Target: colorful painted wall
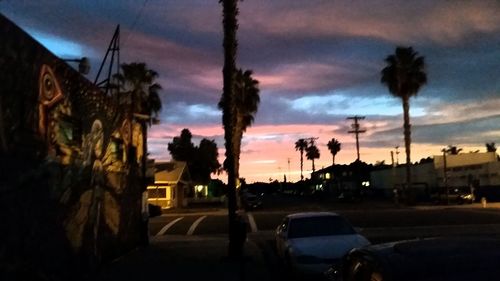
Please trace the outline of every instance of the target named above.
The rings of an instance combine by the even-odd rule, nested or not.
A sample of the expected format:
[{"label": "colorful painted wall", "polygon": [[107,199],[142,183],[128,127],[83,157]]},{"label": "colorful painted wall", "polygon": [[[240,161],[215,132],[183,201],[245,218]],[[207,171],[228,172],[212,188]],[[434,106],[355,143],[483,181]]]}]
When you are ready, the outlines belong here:
[{"label": "colorful painted wall", "polygon": [[116,106],[110,98],[62,60],[51,53],[0,13],[0,231],[0,280],[8,280],[21,277],[27,280],[37,280],[44,276],[52,277],[57,280],[67,280],[86,275],[91,269],[139,245],[145,238],[145,225],[141,205],[142,194],[145,190],[145,185],[141,178],[143,150],[142,125],[128,120],[129,114]]}]

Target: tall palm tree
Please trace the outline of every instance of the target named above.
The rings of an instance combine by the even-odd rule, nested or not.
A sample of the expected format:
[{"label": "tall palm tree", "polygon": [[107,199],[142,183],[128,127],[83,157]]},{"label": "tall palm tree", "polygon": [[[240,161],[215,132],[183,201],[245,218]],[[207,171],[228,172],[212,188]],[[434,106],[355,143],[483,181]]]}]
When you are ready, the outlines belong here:
[{"label": "tall palm tree", "polygon": [[308,146],[308,142],[304,139],[300,139],[295,142],[295,147],[296,151],[300,151],[300,160],[301,176],[301,180],[303,180],[303,156],[304,152]]},{"label": "tall palm tree", "polygon": [[151,69],[149,69],[145,63],[131,63],[129,64],[125,63],[121,65],[122,72],[113,76],[118,81],[127,95],[128,92],[130,99],[131,113],[138,113],[150,116],[150,125],[152,119],[157,117],[158,112],[162,110],[162,103],[158,92],[162,89],[161,85],[155,82],[155,79],[158,78],[158,73]]},{"label": "tall palm tree", "polygon": [[235,84],[237,43],[236,34],[238,26],[237,20],[238,10],[237,4],[238,0],[219,0],[223,8],[223,41],[224,55],[223,78],[223,91],[221,100],[223,100],[222,108],[223,114],[222,118],[224,129],[225,147],[226,151],[225,153],[226,159],[224,162],[224,166],[228,174],[228,188],[227,192],[228,202],[229,240],[228,252],[229,256],[240,256],[242,248],[237,232],[238,225],[236,211],[237,207],[236,192],[236,157],[234,154],[233,131],[236,126]]},{"label": "tall palm tree", "polygon": [[341,150],[341,144],[337,139],[333,138],[328,142],[327,146],[331,153],[333,158],[332,159],[332,165],[335,165],[335,157],[337,153]]},{"label": "tall palm tree", "polygon": [[[148,68],[145,63],[125,63],[121,65],[122,73],[115,74],[114,77],[122,88],[125,95],[130,97],[128,111],[128,118],[130,121],[130,136],[128,141],[129,145],[127,154],[128,160],[133,154],[137,159],[137,163],[141,163],[141,172],[142,180],[137,191],[143,193],[147,190],[146,180],[147,150],[147,122],[151,125],[153,117],[156,121],[157,114],[162,109],[162,104],[158,93],[161,87],[155,80],[158,76],[157,72]],[[147,119],[136,119],[140,127],[142,136],[141,143],[133,144],[134,133],[132,120],[134,120],[136,113],[147,116]],[[142,233],[147,233],[147,228],[148,222],[147,220],[142,223]],[[146,234],[144,243],[148,243],[148,237]],[[135,165],[134,161],[129,161],[129,165]],[[118,99],[123,98],[119,94]]]},{"label": "tall palm tree", "polygon": [[[236,72],[234,88],[235,92],[234,96],[235,112],[235,117],[236,119],[232,134],[233,144],[233,154],[235,158],[234,166],[235,178],[239,179],[239,160],[241,149],[241,142],[243,135],[247,128],[251,126],[254,121],[254,116],[257,112],[260,101],[258,84],[259,82],[252,78],[253,71],[249,70],[244,71],[239,68]],[[225,105],[225,97],[222,96],[218,106],[222,110]]]},{"label": "tall palm tree", "polygon": [[393,96],[401,98],[403,107],[404,119],[404,135],[406,158],[406,187],[411,187],[411,172],[410,168],[411,162],[410,152],[411,140],[411,129],[409,112],[410,108],[409,100],[411,96],[416,96],[421,87],[427,82],[427,76],[425,70],[424,56],[418,56],[418,53],[414,51],[412,47],[397,47],[394,54],[388,56],[384,61],[388,64],[381,70],[381,83],[386,85]]},{"label": "tall palm tree", "polygon": [[318,148],[317,147],[314,142],[313,143],[312,141],[306,149],[306,155],[307,159],[312,161],[312,169],[314,173],[315,171],[315,159],[319,159],[320,157],[320,153]]}]

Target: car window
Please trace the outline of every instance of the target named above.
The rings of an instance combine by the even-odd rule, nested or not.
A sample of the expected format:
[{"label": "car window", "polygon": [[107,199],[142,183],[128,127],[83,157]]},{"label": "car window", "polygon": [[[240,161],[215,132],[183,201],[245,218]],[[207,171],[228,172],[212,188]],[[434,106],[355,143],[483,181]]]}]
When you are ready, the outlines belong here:
[{"label": "car window", "polygon": [[342,235],[355,234],[355,232],[351,225],[343,218],[339,216],[320,216],[322,217],[317,217],[297,218],[290,221],[289,225],[289,229],[288,238],[294,238],[310,237],[319,236]]}]

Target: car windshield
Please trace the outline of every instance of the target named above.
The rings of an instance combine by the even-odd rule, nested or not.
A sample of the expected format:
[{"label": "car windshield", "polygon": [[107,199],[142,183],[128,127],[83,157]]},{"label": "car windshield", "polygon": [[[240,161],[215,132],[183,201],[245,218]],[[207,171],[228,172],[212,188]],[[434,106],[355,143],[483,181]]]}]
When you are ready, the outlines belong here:
[{"label": "car windshield", "polygon": [[341,235],[345,235],[354,234],[355,232],[351,225],[344,219],[339,216],[320,216],[318,217],[297,218],[292,220],[291,219],[288,236],[290,238],[298,238],[320,236]]}]

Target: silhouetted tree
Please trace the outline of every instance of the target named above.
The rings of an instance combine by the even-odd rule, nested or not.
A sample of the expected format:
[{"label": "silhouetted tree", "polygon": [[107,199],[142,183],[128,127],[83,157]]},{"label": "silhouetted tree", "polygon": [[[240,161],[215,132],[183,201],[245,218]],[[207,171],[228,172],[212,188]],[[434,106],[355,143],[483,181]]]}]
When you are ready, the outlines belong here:
[{"label": "silhouetted tree", "polygon": [[295,142],[295,149],[300,152],[300,160],[301,176],[301,180],[303,180],[303,156],[304,152],[308,146],[308,142],[304,139],[300,139]]},{"label": "silhouetted tree", "polygon": [[319,149],[317,147],[314,142],[310,142],[306,149],[306,155],[307,159],[312,161],[312,169],[314,173],[315,171],[315,159],[319,159],[320,155]]},{"label": "silhouetted tree", "polygon": [[221,165],[218,160],[218,150],[217,145],[214,140],[210,140],[203,138],[200,142],[199,146],[196,148],[194,168],[193,174],[196,176],[195,179],[205,184],[207,184],[210,180],[210,175],[215,174],[220,172]]},{"label": "silhouetted tree", "polygon": [[411,172],[410,167],[411,163],[410,150],[411,142],[410,107],[409,101],[411,96],[416,96],[421,87],[427,82],[427,76],[425,70],[424,56],[418,56],[418,53],[414,51],[412,47],[397,47],[394,54],[388,56],[384,61],[388,64],[381,72],[381,82],[387,86],[392,95],[401,98],[403,106],[404,120],[404,134],[406,158],[406,186],[411,187]]},{"label": "silhouetted tree", "polygon": [[496,147],[495,142],[490,142],[492,143],[488,143],[484,144],[486,145],[486,148],[487,152],[496,152],[497,148]]},{"label": "silhouetted tree", "polygon": [[332,155],[332,164],[335,165],[335,157],[337,153],[341,150],[341,144],[337,139],[333,138],[328,142],[327,146]]},{"label": "silhouetted tree", "polygon": [[462,150],[462,148],[457,148],[457,146],[448,145],[448,149],[447,147],[446,152],[450,154],[451,155],[455,155],[459,154]]},{"label": "silhouetted tree", "polygon": [[167,147],[171,155],[174,160],[179,161],[192,162],[194,157],[195,150],[195,146],[192,142],[192,135],[188,128],[184,128],[181,132],[180,136],[177,136],[173,138],[172,142],[168,143]]},{"label": "silhouetted tree", "polygon": [[[239,178],[239,160],[241,149],[241,142],[243,135],[247,128],[251,126],[254,120],[254,116],[257,112],[260,101],[258,83],[258,81],[252,78],[252,72],[250,69],[243,72],[240,68],[236,73],[235,82],[235,92],[234,97],[236,120],[232,135],[233,139],[233,153],[235,158],[234,169],[236,178]],[[225,105],[225,98],[223,94],[218,105],[220,109],[223,109]]]},{"label": "silhouetted tree", "polygon": [[187,129],[182,129],[181,135],[173,138],[172,142],[168,143],[168,149],[173,159],[177,161],[185,161],[187,164],[192,178],[195,182],[207,184],[210,180],[210,175],[213,173],[218,173],[221,165],[218,161],[218,149],[214,140],[210,140],[203,138],[200,142],[199,146],[195,146],[192,142],[192,133]]},{"label": "silhouetted tree", "polygon": [[234,130],[236,126],[236,116],[235,89],[236,63],[237,43],[236,34],[238,26],[237,20],[238,10],[237,4],[238,0],[219,0],[223,8],[223,41],[224,55],[223,78],[223,91],[222,95],[223,105],[223,110],[222,122],[224,127],[225,149],[226,147],[224,166],[228,174],[227,196],[228,200],[229,243],[228,248],[228,252],[229,256],[241,256],[242,250],[238,235],[238,224],[236,212],[237,207],[236,188],[236,181],[237,177],[236,166],[237,157],[234,153]]},{"label": "silhouetted tree", "polygon": [[122,96],[129,96],[132,109],[133,112],[151,116],[149,124],[151,124],[152,120],[157,118],[158,113],[162,108],[162,103],[158,93],[161,88],[160,84],[154,82],[158,75],[158,73],[151,69],[149,69],[145,63],[131,63],[129,64],[125,63],[121,65],[122,73],[115,74],[114,77],[122,87]]},{"label": "silhouetted tree", "polygon": [[433,163],[434,159],[432,157],[428,157],[426,158],[422,158],[419,162],[419,164],[429,163]]}]

